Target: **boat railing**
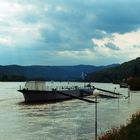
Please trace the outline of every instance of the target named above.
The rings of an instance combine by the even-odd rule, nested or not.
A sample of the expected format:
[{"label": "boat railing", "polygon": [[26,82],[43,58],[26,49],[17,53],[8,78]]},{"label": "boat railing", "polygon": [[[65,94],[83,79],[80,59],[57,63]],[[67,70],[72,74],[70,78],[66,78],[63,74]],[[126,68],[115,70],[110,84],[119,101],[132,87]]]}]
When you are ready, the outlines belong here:
[{"label": "boat railing", "polygon": [[40,87],[40,89],[36,87],[32,88],[32,87],[29,89],[20,85],[19,88],[19,90],[32,90],[45,91],[43,90],[47,91],[51,91],[55,89],[56,90],[70,90],[81,89],[85,89],[85,87],[83,86],[46,86],[46,87],[41,89]]},{"label": "boat railing", "polygon": [[49,90],[50,91],[54,89],[57,90],[72,90],[85,88],[82,86],[46,86],[46,90]]}]

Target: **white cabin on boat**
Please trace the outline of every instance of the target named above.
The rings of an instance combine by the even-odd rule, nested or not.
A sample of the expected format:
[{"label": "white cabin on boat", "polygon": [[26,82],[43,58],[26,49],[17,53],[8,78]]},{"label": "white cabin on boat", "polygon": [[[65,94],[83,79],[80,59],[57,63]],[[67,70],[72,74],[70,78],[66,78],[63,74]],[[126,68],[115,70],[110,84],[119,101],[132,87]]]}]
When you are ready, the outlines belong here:
[{"label": "white cabin on boat", "polygon": [[25,83],[25,89],[27,90],[31,90],[42,91],[46,90],[46,82],[44,81],[29,81]]}]

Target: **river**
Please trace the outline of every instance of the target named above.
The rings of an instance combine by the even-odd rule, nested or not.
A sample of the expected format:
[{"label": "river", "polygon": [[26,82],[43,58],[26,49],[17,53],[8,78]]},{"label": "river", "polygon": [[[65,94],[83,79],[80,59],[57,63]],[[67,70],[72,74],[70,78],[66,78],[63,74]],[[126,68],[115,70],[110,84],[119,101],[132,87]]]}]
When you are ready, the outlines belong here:
[{"label": "river", "polygon": [[[0,82],[0,140],[60,140],[91,140],[94,136],[95,127],[94,129],[95,122],[95,104],[93,104],[77,100],[72,100],[54,103],[48,104],[47,103],[43,104],[34,104],[30,105],[24,104],[24,99],[22,94],[17,91],[20,85],[24,86],[25,82]],[[98,98],[98,135],[105,131],[122,124],[126,124],[129,120],[132,114],[139,110],[140,110],[140,92],[131,92],[131,96],[129,100],[124,97],[120,99],[108,99]],[[119,85],[112,84],[98,83],[91,83],[96,87],[114,91],[115,87],[117,92],[121,93],[125,96],[129,95],[128,94],[128,89],[120,88],[119,89]],[[84,83],[74,83],[60,82],[62,83],[56,82],[47,82],[47,85],[51,86],[56,85],[67,85],[65,84],[74,85],[81,85]],[[91,95],[90,100],[95,100]]]}]

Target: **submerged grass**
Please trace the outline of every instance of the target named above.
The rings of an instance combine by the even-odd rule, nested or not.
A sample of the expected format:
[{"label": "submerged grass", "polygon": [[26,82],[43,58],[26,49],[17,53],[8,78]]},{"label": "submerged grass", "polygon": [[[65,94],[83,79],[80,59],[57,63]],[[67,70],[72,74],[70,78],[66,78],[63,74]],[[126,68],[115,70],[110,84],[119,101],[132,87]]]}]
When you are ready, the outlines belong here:
[{"label": "submerged grass", "polygon": [[100,136],[99,135],[98,140],[140,140],[140,112],[137,113],[133,115],[132,116],[132,117],[129,123],[125,126],[121,126],[117,128],[113,128],[110,130],[104,133]]}]

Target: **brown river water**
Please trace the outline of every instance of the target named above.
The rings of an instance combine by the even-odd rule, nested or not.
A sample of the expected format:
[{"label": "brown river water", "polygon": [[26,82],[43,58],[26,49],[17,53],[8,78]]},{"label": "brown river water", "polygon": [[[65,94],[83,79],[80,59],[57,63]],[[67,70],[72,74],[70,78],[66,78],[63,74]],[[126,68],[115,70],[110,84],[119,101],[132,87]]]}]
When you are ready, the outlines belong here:
[{"label": "brown river water", "polygon": [[[90,140],[94,138],[95,124],[95,104],[85,102],[78,100],[72,100],[54,103],[48,104],[47,103],[41,104],[24,104],[24,99],[22,94],[17,91],[20,85],[24,86],[25,82],[0,82],[0,140]],[[124,97],[120,99],[108,99],[98,98],[98,105],[97,103],[98,109],[98,135],[112,128],[128,122],[132,114],[140,110],[140,92],[131,92],[131,96],[129,100]],[[119,85],[112,84],[98,83],[91,83],[96,87],[106,89],[112,91],[116,88],[116,92],[122,93],[124,96],[128,96],[128,89],[120,88],[119,89]],[[58,83],[60,82],[47,82],[46,84],[50,86],[59,85],[82,85],[83,83],[71,83],[64,82]],[[94,96],[90,96],[89,99],[94,100]]]}]

